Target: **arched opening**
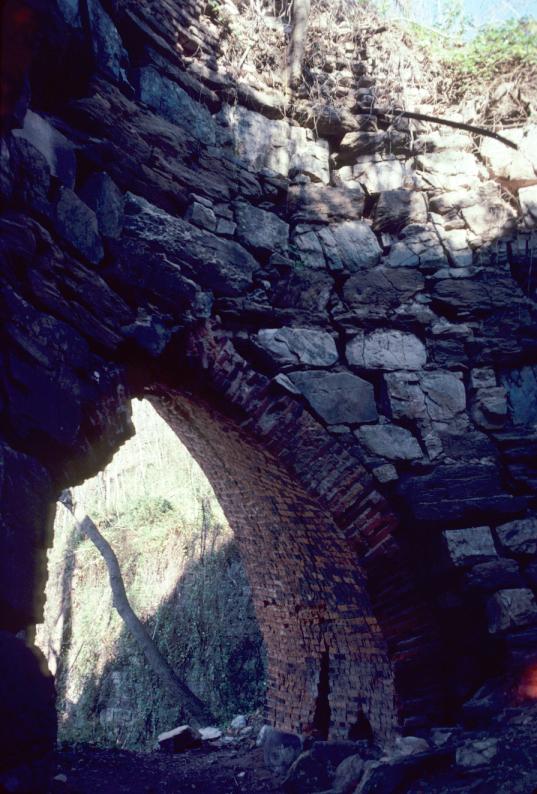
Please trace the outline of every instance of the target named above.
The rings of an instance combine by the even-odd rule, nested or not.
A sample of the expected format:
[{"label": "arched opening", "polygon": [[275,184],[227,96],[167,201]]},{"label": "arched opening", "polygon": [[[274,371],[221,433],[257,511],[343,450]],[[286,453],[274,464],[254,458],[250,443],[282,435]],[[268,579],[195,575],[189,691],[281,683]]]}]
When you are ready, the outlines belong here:
[{"label": "arched opening", "polygon": [[377,738],[386,737],[393,730],[396,719],[392,673],[383,636],[371,608],[364,576],[348,543],[332,518],[270,452],[247,436],[234,421],[214,409],[203,399],[162,386],[152,387],[152,402],[202,466],[236,536],[252,590],[255,609],[268,652],[266,719],[273,725],[296,732],[317,728],[331,738],[345,738],[361,712],[365,713]]},{"label": "arched opening", "polygon": [[[118,450],[110,464],[99,474],[71,491],[76,505],[94,520],[116,554],[129,601],[162,655],[182,681],[200,698],[219,722],[240,713],[249,713],[263,706],[265,686],[265,657],[263,643],[252,605],[251,592],[233,533],[203,472],[188,451],[147,400],[132,402],[135,435]],[[36,639],[56,680],[59,741],[91,742],[134,749],[153,749],[157,734],[190,720],[189,711],[156,673],[114,608],[105,560],[88,537],[76,527],[70,513],[59,505],[56,516],[53,546],[49,552],[45,621],[37,627]]]},{"label": "arched opening", "polygon": [[[281,463],[267,445],[257,442],[235,418],[216,409],[202,389],[159,384],[145,390],[151,402],[205,472],[236,540],[251,588],[254,607],[267,652],[266,720],[274,726],[299,733],[315,729],[328,738],[347,738],[357,723],[365,720],[378,740],[390,735],[397,721],[393,676],[383,635],[372,610],[364,576],[352,547],[330,514],[303,486],[289,468]],[[279,405],[268,407],[268,414],[278,418]]]}]

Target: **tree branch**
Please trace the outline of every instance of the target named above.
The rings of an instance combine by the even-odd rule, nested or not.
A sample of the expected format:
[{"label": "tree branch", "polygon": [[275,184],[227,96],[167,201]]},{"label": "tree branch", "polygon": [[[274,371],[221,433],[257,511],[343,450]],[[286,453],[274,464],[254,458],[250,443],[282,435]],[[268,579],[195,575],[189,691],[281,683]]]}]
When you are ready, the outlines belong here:
[{"label": "tree branch", "polygon": [[518,145],[514,142],[497,133],[482,127],[475,126],[464,123],[417,112],[398,110],[392,110],[388,108],[372,108],[357,111],[357,115],[373,115],[379,118],[386,117],[402,117],[430,122],[474,133],[495,139],[515,150],[519,149]]},{"label": "tree branch", "polygon": [[126,592],[118,560],[111,546],[88,515],[76,516],[70,492],[65,490],[59,499],[73,516],[77,527],[81,533],[91,540],[100,553],[107,567],[114,607],[120,616],[129,632],[145,656],[150,666],[168,688],[177,698],[194,725],[205,725],[216,720],[207,705],[196,696],[184,682],[179,679],[150,636],[130,605]]}]

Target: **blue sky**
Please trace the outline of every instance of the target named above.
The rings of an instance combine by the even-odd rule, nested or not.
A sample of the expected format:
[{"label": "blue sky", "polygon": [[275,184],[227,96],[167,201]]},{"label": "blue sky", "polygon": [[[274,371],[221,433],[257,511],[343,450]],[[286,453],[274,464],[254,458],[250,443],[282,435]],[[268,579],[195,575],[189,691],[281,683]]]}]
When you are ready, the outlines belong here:
[{"label": "blue sky", "polygon": [[468,18],[473,24],[475,30],[482,25],[499,23],[509,19],[515,19],[523,17],[537,17],[537,0],[407,0],[408,6],[411,10],[406,14],[416,21],[428,25],[432,25],[441,19],[447,13],[456,11]]}]

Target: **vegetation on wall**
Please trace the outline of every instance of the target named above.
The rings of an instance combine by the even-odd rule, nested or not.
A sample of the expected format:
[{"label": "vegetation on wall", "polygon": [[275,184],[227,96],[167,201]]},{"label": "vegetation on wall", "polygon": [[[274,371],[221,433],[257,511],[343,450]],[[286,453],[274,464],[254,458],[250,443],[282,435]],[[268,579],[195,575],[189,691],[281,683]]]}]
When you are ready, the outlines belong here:
[{"label": "vegetation on wall", "polygon": [[[133,415],[138,434],[121,449],[105,472],[76,490],[76,499],[94,519],[117,553],[129,600],[172,668],[222,721],[263,703],[265,665],[262,641],[252,607],[250,590],[234,538],[209,484],[196,462],[147,402],[136,405]],[[116,744],[130,748],[151,748],[157,733],[175,726],[183,719],[181,709],[154,674],[113,609],[105,563],[91,542],[79,535],[64,510],[60,510],[55,528],[55,542],[50,554],[45,623],[38,629],[38,641],[56,675],[61,740]]]},{"label": "vegetation on wall", "polygon": [[[430,19],[431,8],[423,9],[417,0],[312,0],[300,78],[293,81],[294,93],[287,96],[288,110],[305,99],[314,117],[327,109],[341,111],[349,108],[348,88],[369,86],[360,77],[359,61],[365,62],[373,80],[374,106],[454,115],[466,101],[467,122],[494,125],[504,121],[521,122],[535,112],[537,97],[537,23],[534,18],[515,17],[502,22],[495,22],[491,9],[484,9],[478,23],[467,14],[462,0],[445,0],[435,6],[439,9],[435,19]],[[290,4],[276,0],[222,0],[218,7],[218,18],[223,32],[220,56],[222,66],[238,80],[261,74],[268,87],[285,92],[286,56],[293,29]],[[508,108],[504,98],[509,95]]]}]

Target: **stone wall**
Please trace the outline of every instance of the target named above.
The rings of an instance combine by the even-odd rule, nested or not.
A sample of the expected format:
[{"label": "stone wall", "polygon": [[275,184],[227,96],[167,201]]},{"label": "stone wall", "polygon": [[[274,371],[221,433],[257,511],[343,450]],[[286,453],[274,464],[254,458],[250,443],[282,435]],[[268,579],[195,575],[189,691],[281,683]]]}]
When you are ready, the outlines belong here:
[{"label": "stone wall", "polygon": [[[407,729],[444,717],[502,665],[526,664],[537,639],[536,566],[537,331],[533,263],[536,245],[534,126],[514,131],[521,149],[511,160],[498,142],[477,145],[469,135],[398,123],[390,128],[362,113],[371,99],[364,61],[358,61],[354,116],[325,115],[315,130],[282,113],[278,94],[230,80],[218,62],[219,31],[198,3],[11,0],[6,6],[4,36],[33,43],[6,64],[0,187],[7,208],[2,217],[0,424],[2,453],[1,625],[13,632],[38,621],[50,508],[60,488],[96,473],[131,432],[128,398],[152,389],[167,418],[206,470],[239,536],[269,651],[271,721],[297,731],[316,721],[333,736],[349,735],[362,709],[379,736],[393,728],[394,678],[398,722]],[[523,181],[515,209],[496,178]]]}]

